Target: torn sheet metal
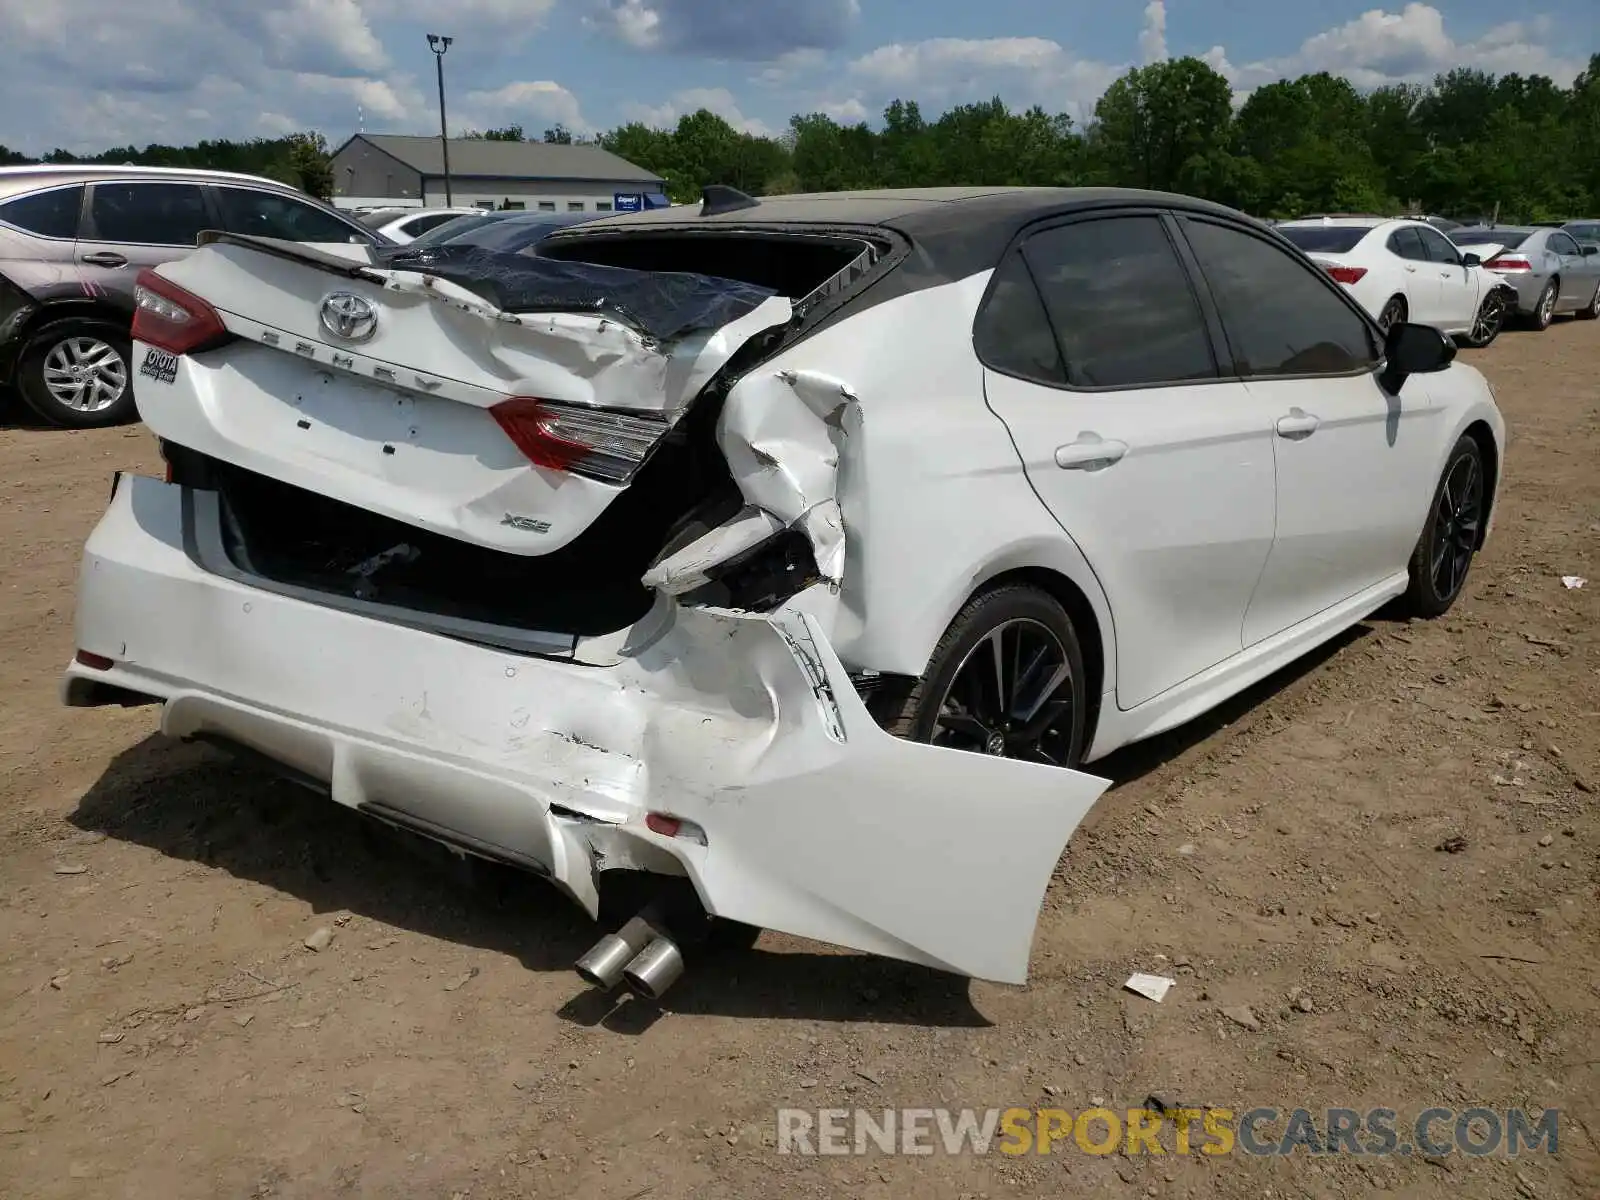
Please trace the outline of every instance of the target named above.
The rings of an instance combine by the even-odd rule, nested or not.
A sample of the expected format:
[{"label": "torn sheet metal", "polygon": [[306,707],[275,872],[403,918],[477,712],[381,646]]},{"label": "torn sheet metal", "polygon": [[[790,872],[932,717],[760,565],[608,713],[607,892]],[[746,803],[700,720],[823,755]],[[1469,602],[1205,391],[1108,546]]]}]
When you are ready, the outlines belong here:
[{"label": "torn sheet metal", "polygon": [[682,595],[708,583],[711,570],[758,546],[786,527],[777,517],[753,506],[745,509],[732,519],[702,536],[652,567],[642,578],[642,584],[668,595]]},{"label": "torn sheet metal", "polygon": [[741,493],[750,504],[776,517],[786,527],[799,528],[808,535],[821,576],[836,584],[843,578],[846,533],[837,497],[840,451],[859,420],[859,401],[846,382],[816,371],[764,371],[746,378],[731,390],[719,422],[718,441]]}]

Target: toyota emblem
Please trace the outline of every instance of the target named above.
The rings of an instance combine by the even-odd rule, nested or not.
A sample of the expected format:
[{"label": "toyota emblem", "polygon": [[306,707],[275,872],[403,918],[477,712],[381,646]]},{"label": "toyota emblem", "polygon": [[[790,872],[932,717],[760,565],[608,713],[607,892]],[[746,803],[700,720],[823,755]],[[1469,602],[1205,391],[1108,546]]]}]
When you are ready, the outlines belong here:
[{"label": "toyota emblem", "polygon": [[329,294],[322,300],[320,308],[320,322],[328,333],[346,342],[365,342],[375,335],[378,322],[377,310],[373,304],[361,296],[351,292],[340,291]]}]

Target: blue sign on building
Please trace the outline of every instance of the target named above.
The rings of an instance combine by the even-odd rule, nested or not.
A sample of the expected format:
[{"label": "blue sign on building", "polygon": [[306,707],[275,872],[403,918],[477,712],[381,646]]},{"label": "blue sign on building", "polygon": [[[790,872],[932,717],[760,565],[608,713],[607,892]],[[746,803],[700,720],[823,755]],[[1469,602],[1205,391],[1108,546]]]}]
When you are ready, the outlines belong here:
[{"label": "blue sign on building", "polygon": [[639,212],[643,210],[644,204],[644,196],[639,193],[623,193],[619,192],[614,194],[614,210],[618,212]]}]

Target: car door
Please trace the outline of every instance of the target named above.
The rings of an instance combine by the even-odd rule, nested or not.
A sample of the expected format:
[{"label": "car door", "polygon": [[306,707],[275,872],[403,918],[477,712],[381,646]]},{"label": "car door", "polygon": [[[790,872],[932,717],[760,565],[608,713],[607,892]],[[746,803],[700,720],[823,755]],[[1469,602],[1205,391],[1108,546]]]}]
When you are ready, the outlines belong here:
[{"label": "car door", "polygon": [[1219,372],[1214,343],[1216,331],[1177,249],[1169,216],[1145,211],[1079,219],[1039,230],[1008,252],[998,267],[974,331],[989,404],[1011,431],[1033,489],[1082,551],[1105,591],[1115,624],[1117,706],[1130,709],[1239,652],[1241,620],[1272,543],[1274,476],[1271,423],[1261,402]]},{"label": "car door", "polygon": [[1546,248],[1559,262],[1561,285],[1557,306],[1560,311],[1576,310],[1587,305],[1593,299],[1596,274],[1592,259],[1586,259],[1576,241],[1564,231],[1552,231],[1546,238]]},{"label": "car door", "polygon": [[1401,274],[1407,302],[1407,319],[1418,323],[1437,324],[1440,311],[1440,283],[1433,273],[1427,250],[1416,226],[1403,226],[1393,233],[1388,242],[1389,249],[1401,258]]},{"label": "car door", "polygon": [[225,231],[309,243],[374,243],[377,239],[372,232],[320,207],[284,193],[238,186],[214,185],[212,189],[222,227]]},{"label": "car door", "polygon": [[84,222],[75,251],[85,283],[132,313],[134,281],[141,269],[172,260],[195,247],[201,231],[214,226],[200,184],[161,180],[97,181],[90,184]]},{"label": "car door", "polygon": [[1478,288],[1472,273],[1463,263],[1459,250],[1442,234],[1430,227],[1418,226],[1416,231],[1426,251],[1428,260],[1426,269],[1435,276],[1438,286],[1438,317],[1432,324],[1442,329],[1457,331],[1470,328],[1476,316]]},{"label": "car door", "polygon": [[1387,393],[1376,377],[1383,352],[1375,325],[1327,280],[1280,245],[1241,226],[1207,218],[1185,217],[1181,223],[1223,324],[1232,367],[1254,399],[1269,412],[1277,474],[1275,539],[1245,616],[1241,641],[1248,648],[1406,570],[1434,485],[1439,410],[1432,405],[1425,377],[1413,377],[1397,396]]}]

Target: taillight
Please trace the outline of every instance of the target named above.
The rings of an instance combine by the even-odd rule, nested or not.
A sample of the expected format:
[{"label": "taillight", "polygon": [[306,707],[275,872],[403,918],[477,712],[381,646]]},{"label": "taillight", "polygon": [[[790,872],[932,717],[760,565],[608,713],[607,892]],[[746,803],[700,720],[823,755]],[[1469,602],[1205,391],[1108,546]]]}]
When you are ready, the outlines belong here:
[{"label": "taillight", "polygon": [[1514,273],[1519,272],[1531,272],[1532,264],[1526,257],[1502,254],[1492,258],[1484,264],[1488,269],[1500,272]]},{"label": "taillight", "polygon": [[1366,268],[1343,266],[1329,266],[1325,268],[1330,277],[1340,284],[1353,285],[1359,282],[1368,272]]},{"label": "taillight", "polygon": [[176,355],[182,355],[218,344],[230,336],[219,315],[208,303],[149,269],[144,269],[137,278],[135,289],[136,306],[132,329],[133,339]]},{"label": "taillight", "polygon": [[530,462],[539,467],[585,475],[616,485],[629,482],[670,426],[663,418],[601,410],[530,397],[510,397],[489,410],[504,432]]}]

